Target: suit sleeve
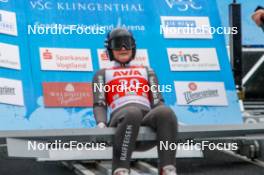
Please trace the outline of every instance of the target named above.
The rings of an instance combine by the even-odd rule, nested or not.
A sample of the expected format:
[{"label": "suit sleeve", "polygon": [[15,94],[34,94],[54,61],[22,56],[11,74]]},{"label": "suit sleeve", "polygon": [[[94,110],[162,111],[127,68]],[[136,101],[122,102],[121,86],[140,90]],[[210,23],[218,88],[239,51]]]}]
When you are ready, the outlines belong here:
[{"label": "suit sleeve", "polygon": [[92,86],[93,92],[93,111],[96,122],[98,123],[102,122],[106,124],[107,122],[107,107],[105,95],[105,91],[104,93],[102,86],[103,87],[105,83],[105,70],[103,69],[97,72],[93,78]]},{"label": "suit sleeve", "polygon": [[153,69],[149,68],[147,68],[148,74],[148,78],[150,89],[151,89],[149,93],[150,97],[151,107],[154,108],[157,106],[164,104],[164,100],[162,95],[160,91],[159,93],[158,87],[159,85],[157,77]]}]

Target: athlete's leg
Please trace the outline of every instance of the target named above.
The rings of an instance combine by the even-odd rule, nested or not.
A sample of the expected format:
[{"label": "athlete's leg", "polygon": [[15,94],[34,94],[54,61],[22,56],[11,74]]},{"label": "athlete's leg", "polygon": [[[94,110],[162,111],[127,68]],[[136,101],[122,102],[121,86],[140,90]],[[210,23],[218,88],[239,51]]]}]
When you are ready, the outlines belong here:
[{"label": "athlete's leg", "polygon": [[146,114],[146,115],[143,119],[143,120],[142,124],[148,126],[149,126],[156,131],[157,135],[157,143],[158,153],[160,161],[159,164],[160,168],[170,165],[175,165],[175,158],[176,150],[169,150],[171,149],[166,150],[162,147],[160,145],[161,142],[170,144],[171,143],[176,143],[177,129],[178,125],[177,124],[177,119],[175,113],[169,108],[163,105],[156,107]]},{"label": "athlete's leg", "polygon": [[113,173],[116,169],[120,168],[124,168],[129,169],[130,165],[131,155],[135,147],[136,137],[137,139],[139,129],[143,118],[143,114],[141,110],[138,108],[134,106],[127,106],[120,109],[115,113],[112,116],[110,124],[111,127],[116,127],[116,132],[114,136],[113,143],[113,163],[112,167]]}]

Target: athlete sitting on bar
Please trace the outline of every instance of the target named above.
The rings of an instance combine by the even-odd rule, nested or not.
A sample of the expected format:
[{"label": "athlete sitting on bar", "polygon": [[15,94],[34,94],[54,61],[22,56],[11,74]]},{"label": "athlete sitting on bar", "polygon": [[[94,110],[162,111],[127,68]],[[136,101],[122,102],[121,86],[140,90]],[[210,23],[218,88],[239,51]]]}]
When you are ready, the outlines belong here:
[{"label": "athlete sitting on bar", "polygon": [[[113,68],[102,69],[97,72],[93,79],[94,101],[94,115],[96,119],[98,127],[103,128],[108,126],[112,127],[116,127],[116,131],[113,142],[113,152],[112,173],[115,175],[128,175],[130,171],[130,165],[131,155],[136,146],[136,138],[137,138],[140,126],[150,126],[157,134],[157,142],[154,144],[158,146],[159,166],[159,171],[161,175],[176,175],[175,160],[176,150],[169,150],[159,149],[160,142],[176,143],[177,125],[177,119],[173,111],[164,105],[164,100],[160,92],[156,90],[144,91],[143,86],[154,87],[153,89],[158,86],[157,78],[153,70],[149,68],[141,66],[133,66],[129,63],[134,59],[136,52],[136,44],[133,35],[125,29],[120,28],[116,28],[109,33],[105,42],[105,46],[109,57],[111,61],[114,61],[115,65]],[[97,86],[106,86],[106,85],[112,89],[109,91],[99,91]],[[110,122],[107,124],[107,107],[110,111]]]}]

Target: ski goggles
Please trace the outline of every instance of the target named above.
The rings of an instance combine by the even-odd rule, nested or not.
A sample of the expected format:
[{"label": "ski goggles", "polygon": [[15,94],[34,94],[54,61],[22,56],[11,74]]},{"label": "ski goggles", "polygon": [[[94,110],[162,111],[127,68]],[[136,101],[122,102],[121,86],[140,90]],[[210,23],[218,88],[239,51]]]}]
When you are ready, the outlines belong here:
[{"label": "ski goggles", "polygon": [[135,43],[134,39],[129,36],[121,36],[123,37],[119,37],[113,38],[110,42],[110,49],[116,50],[120,50],[123,48],[121,47],[125,47],[128,50],[130,50],[134,48],[135,48]]}]

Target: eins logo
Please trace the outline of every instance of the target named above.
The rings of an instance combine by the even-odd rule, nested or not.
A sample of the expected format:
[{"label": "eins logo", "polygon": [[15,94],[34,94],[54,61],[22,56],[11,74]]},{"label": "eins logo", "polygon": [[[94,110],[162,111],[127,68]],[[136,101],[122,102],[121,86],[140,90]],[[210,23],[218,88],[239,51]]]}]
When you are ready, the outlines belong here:
[{"label": "eins logo", "polygon": [[171,54],[170,57],[171,61],[174,62],[180,62],[184,63],[193,62],[198,62],[200,61],[199,56],[198,54],[184,54],[183,51],[181,51],[177,54]]},{"label": "eins logo", "polygon": [[195,2],[197,0],[165,0],[167,4],[170,8],[174,8],[172,7],[177,6],[177,9],[180,11],[188,11],[190,9],[197,10],[201,10],[202,8],[203,7]]}]

